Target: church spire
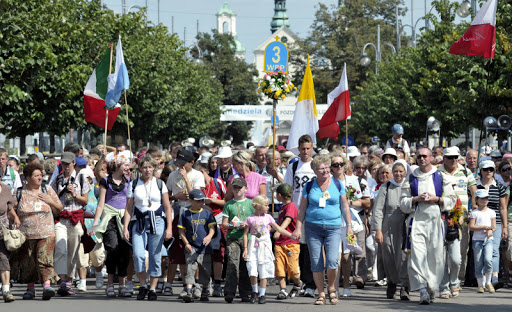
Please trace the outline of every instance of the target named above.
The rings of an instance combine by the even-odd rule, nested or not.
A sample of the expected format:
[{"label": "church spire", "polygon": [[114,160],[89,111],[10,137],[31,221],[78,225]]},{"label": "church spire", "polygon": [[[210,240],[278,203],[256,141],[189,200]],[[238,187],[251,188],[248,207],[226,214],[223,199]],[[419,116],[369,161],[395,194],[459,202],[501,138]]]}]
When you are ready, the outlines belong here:
[{"label": "church spire", "polygon": [[284,25],[289,27],[290,23],[286,12],[286,0],[274,0],[275,4],[274,13],[271,24],[271,33],[273,33],[278,30],[278,29]]}]

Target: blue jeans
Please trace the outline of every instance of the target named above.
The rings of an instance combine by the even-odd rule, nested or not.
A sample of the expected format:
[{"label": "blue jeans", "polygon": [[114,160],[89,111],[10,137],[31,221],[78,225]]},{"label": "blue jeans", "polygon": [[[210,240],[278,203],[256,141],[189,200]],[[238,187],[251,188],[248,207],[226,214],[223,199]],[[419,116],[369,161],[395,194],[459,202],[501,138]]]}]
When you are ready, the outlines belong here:
[{"label": "blue jeans", "polygon": [[492,260],[492,272],[499,272],[500,252],[499,248],[500,246],[502,231],[502,224],[497,224],[497,228],[495,232],[493,234],[493,239]]},{"label": "blue jeans", "polygon": [[[307,222],[305,222],[305,230],[306,240],[310,254],[311,268],[311,272],[322,272],[326,269],[338,269],[338,264],[339,250],[341,242],[341,225],[325,225]],[[323,251],[322,246],[325,250],[326,260],[324,265]]]},{"label": "blue jeans", "polygon": [[475,274],[476,278],[482,278],[484,274],[491,274],[493,271],[493,251],[494,239],[488,239],[484,241],[473,241],[473,248],[475,267]]},{"label": "blue jeans", "polygon": [[145,227],[141,234],[135,229],[132,230],[132,243],[134,263],[134,268],[136,273],[144,272],[146,268],[145,266],[145,262],[146,254],[145,256],[146,244],[149,255],[148,257],[149,263],[147,274],[152,277],[159,277],[161,274],[161,251],[164,240],[165,222],[162,217],[156,217],[156,233],[151,235],[150,228],[149,219],[145,218]]}]

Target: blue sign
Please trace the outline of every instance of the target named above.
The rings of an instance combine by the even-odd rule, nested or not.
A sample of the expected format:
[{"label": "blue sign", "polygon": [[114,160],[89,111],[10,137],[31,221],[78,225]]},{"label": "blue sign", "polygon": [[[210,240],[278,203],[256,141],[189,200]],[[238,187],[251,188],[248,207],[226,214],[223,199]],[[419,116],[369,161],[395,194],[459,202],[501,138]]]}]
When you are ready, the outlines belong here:
[{"label": "blue sign", "polygon": [[[348,146],[353,146],[355,142],[354,143],[354,138],[350,136],[348,136]],[[342,143],[343,145],[347,145],[346,142],[346,138],[347,137],[343,136]]]},{"label": "blue sign", "polygon": [[269,43],[265,49],[264,58],[264,72],[272,72],[279,71],[288,72],[288,48],[283,42],[279,41],[279,36],[275,36],[276,41]]},{"label": "blue sign", "polygon": [[[279,125],[279,118],[276,114],[276,120],[275,124],[278,125]],[[273,116],[271,116],[271,122],[273,125]]]},{"label": "blue sign", "polygon": [[372,142],[375,143],[379,142],[380,140],[380,138],[376,136],[372,137]]}]

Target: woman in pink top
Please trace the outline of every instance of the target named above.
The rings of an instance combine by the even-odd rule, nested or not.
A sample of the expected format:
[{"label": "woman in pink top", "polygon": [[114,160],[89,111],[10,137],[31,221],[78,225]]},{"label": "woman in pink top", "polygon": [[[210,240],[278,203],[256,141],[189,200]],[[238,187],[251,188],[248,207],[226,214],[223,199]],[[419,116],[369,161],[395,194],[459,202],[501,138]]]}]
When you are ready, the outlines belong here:
[{"label": "woman in pink top", "polygon": [[[255,164],[251,161],[251,157],[247,152],[243,151],[239,151],[233,155],[232,158],[233,167],[240,177],[244,179],[247,183],[247,192],[244,196],[252,200],[255,196],[260,195],[266,195],[266,181],[265,177],[255,172]],[[226,202],[233,198],[233,194],[231,186],[231,180],[235,177],[231,176],[229,179],[228,190],[225,197]]]}]

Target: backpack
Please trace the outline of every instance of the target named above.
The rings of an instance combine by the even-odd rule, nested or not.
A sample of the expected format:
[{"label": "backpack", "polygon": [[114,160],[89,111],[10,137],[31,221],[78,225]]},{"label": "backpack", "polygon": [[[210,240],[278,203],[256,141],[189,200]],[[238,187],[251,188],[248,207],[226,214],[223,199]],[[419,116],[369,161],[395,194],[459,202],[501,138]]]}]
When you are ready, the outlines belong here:
[{"label": "backpack", "polygon": [[[76,178],[77,177],[78,177],[80,182],[80,195],[82,190],[84,182],[84,176],[81,174],[77,174]],[[67,190],[67,189],[65,186],[64,188],[58,195],[59,199]],[[56,185],[58,185],[63,178],[61,178],[56,181]],[[74,182],[74,178],[73,181],[68,181],[68,184]],[[66,185],[67,187],[67,184]]]},{"label": "backpack", "polygon": [[[20,202],[22,197],[22,191],[23,187],[19,187],[17,190],[16,194],[16,198],[19,205]],[[47,181],[43,180],[41,186],[42,191],[43,193],[48,194],[46,186],[46,182]]]},{"label": "backpack", "polygon": [[[316,179],[316,177],[314,178],[308,182],[307,183],[305,187],[306,191],[306,194],[309,195],[309,193],[313,185],[313,183]],[[339,192],[341,192],[342,187],[341,182],[337,179],[333,178],[331,179],[335,182],[334,183],[338,189]]]},{"label": "backpack", "polygon": [[[157,185],[160,191],[160,194],[162,194],[163,181],[160,179],[156,179]],[[132,195],[135,191],[135,189],[138,183],[139,178],[135,178],[137,179],[133,180],[132,189]]]},{"label": "backpack", "polygon": [[[405,139],[402,138],[402,146],[396,148],[396,150],[400,150],[400,151],[404,152],[403,148],[405,145],[405,143],[409,144],[408,143]],[[394,144],[392,139],[393,138],[389,139],[387,143],[388,143],[391,148],[393,148]]]}]

